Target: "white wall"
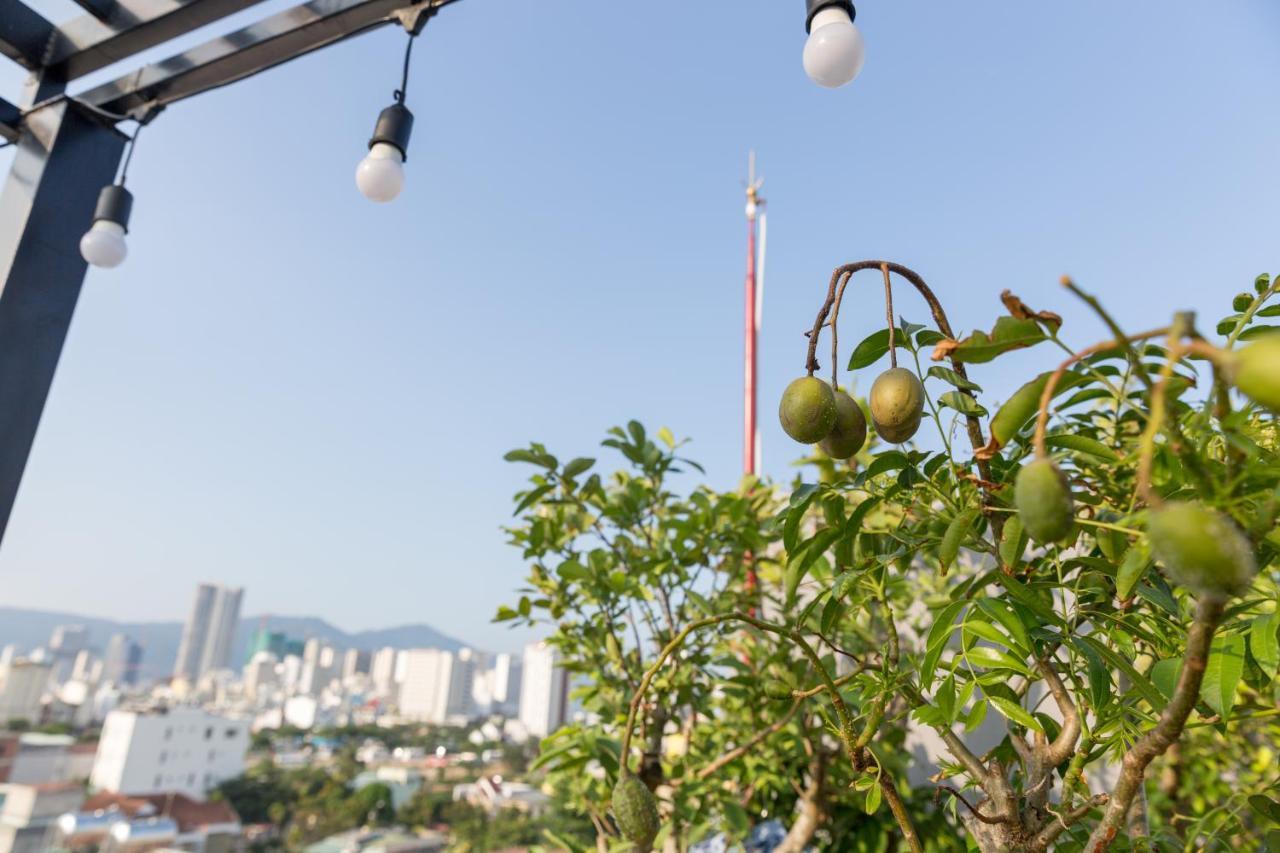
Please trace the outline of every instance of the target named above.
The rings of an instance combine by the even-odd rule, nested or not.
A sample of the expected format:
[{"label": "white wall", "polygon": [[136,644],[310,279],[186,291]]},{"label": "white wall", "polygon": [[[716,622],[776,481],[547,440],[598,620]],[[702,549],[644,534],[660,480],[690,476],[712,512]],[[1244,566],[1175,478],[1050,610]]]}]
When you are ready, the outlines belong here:
[{"label": "white wall", "polygon": [[242,774],[249,742],[249,726],[246,721],[223,718],[194,708],[178,707],[165,712],[114,711],[107,715],[90,779],[91,788],[133,794],[175,791],[200,799],[221,781]]}]

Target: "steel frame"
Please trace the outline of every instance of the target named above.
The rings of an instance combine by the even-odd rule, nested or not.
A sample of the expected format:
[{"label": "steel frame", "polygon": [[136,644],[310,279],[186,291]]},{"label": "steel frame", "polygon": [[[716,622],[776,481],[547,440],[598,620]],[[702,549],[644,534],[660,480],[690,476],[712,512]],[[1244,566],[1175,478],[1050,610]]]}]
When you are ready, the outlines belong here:
[{"label": "steel frame", "polygon": [[67,83],[250,7],[261,0],[74,0],[87,13],[56,27],[19,0],[0,0],[0,55],[31,71],[23,104],[0,100],[0,138],[16,145],[14,160],[0,196],[0,545],[7,527],[87,268],[78,251],[79,238],[90,224],[99,190],[114,180],[126,139],[114,126],[130,118],[144,123],[167,105],[242,79],[370,29],[394,23],[416,32],[428,16],[457,0],[312,0],[71,97],[64,94]]}]

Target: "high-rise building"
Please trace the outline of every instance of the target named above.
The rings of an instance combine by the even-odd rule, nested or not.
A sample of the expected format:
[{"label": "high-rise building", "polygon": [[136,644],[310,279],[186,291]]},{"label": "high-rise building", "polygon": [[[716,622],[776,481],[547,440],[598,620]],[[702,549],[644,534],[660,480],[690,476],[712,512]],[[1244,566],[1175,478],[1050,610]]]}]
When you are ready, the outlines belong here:
[{"label": "high-rise building", "polygon": [[384,647],[373,653],[370,668],[370,672],[375,693],[384,698],[394,699],[396,694],[396,682],[395,678],[397,651],[394,647]]},{"label": "high-rise building", "polygon": [[112,636],[106,648],[103,659],[102,681],[120,685],[136,685],[142,658],[142,647],[127,634],[119,633]]},{"label": "high-rise building", "polygon": [[524,651],[521,679],[519,718],[532,736],[545,737],[560,728],[567,720],[569,679],[567,672],[559,666],[559,654],[556,648],[543,641],[527,645]]},{"label": "high-rise building", "polygon": [[192,610],[184,628],[173,675],[195,682],[208,671],[227,668],[239,616],[243,589],[218,586],[210,584],[199,584]]},{"label": "high-rise building", "polygon": [[343,657],[341,675],[343,682],[349,681],[359,675],[369,675],[371,666],[371,653],[365,650],[348,649]]},{"label": "high-rise building", "polygon": [[454,653],[437,649],[414,649],[403,652],[404,677],[400,685],[398,705],[401,715],[410,719],[430,723],[440,723],[467,720],[474,716],[476,710],[473,694],[478,654],[467,648]]},{"label": "high-rise building", "polygon": [[513,716],[518,713],[521,688],[522,670],[521,661],[510,654],[502,653],[494,657],[492,671],[492,711],[508,716]]},{"label": "high-rise building", "polygon": [[252,634],[246,656],[246,661],[251,661],[258,652],[268,652],[280,659],[290,655],[301,657],[304,653],[305,645],[303,641],[290,638],[282,632],[269,631],[264,625]]},{"label": "high-rise building", "polygon": [[17,659],[10,662],[5,669],[3,681],[0,685],[0,726],[12,721],[21,719],[33,724],[39,723],[42,711],[42,698],[50,680],[52,668],[49,664],[22,659]]}]

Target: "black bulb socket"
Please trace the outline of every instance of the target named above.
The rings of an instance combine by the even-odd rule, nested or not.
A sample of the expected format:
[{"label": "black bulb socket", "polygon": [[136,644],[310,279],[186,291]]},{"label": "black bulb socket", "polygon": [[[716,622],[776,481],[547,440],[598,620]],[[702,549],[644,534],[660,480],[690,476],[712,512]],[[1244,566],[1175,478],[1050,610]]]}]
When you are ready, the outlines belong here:
[{"label": "black bulb socket", "polygon": [[856,10],[851,0],[806,0],[807,11],[806,22],[806,33],[810,32],[813,19],[821,10],[834,7],[844,9],[852,22],[856,16]]},{"label": "black bulb socket", "polygon": [[413,114],[402,104],[396,103],[382,110],[377,120],[373,134],[368,143],[369,148],[380,143],[392,145],[400,151],[403,160],[407,160],[407,151],[413,125]]},{"label": "black bulb socket", "polygon": [[105,186],[100,192],[93,216],[93,223],[104,220],[119,224],[127,232],[133,201],[133,196],[124,186],[116,184]]}]

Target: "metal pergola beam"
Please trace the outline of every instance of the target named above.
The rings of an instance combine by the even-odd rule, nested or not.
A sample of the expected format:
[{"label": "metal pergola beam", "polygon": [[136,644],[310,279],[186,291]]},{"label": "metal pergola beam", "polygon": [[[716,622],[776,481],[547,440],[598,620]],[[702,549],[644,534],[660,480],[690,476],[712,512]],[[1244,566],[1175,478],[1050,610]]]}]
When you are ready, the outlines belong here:
[{"label": "metal pergola beam", "polygon": [[415,3],[404,0],[313,0],[132,73],[82,94],[79,99],[101,110],[118,115],[141,114],[252,75],[347,38],[365,30],[392,21],[400,10],[443,6],[455,0],[425,0]]},{"label": "metal pergola beam", "polygon": [[19,124],[21,120],[21,111],[16,106],[0,97],[0,137],[9,142],[17,142],[19,135]]},{"label": "metal pergola beam", "polygon": [[45,404],[85,274],[86,264],[77,247],[100,188],[113,180],[124,146],[125,136],[70,102],[61,101],[30,113],[8,179],[0,193],[0,538],[4,533]]},{"label": "metal pergola beam", "polygon": [[5,56],[30,70],[40,69],[43,65],[51,42],[57,29],[47,20],[19,0],[0,0],[0,55]]},{"label": "metal pergola beam", "polygon": [[262,0],[76,0],[91,13],[60,25],[45,64],[47,69],[69,81],[89,74],[235,13],[250,8]]}]

